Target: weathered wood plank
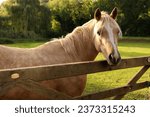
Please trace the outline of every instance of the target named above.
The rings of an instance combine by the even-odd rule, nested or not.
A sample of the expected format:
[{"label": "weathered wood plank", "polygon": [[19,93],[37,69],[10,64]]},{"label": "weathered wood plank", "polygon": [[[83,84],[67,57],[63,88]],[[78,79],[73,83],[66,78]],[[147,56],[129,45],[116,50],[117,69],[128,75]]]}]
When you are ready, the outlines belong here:
[{"label": "weathered wood plank", "polygon": [[145,88],[150,86],[150,82],[146,81],[147,82],[138,83],[133,85],[129,85],[121,87],[108,90],[100,92],[87,95],[79,97],[74,98],[74,99],[85,100],[93,100],[102,99],[110,97],[116,96],[116,94],[121,95],[122,94],[126,94],[124,93],[130,92],[141,89]]},{"label": "weathered wood plank", "polygon": [[116,66],[112,66],[108,65],[106,61],[96,61],[84,62],[72,63],[56,65],[50,65],[31,67],[21,68],[2,70],[0,70],[0,80],[1,84],[3,82],[13,81],[13,79],[11,77],[11,75],[16,73],[19,74],[19,78],[20,78],[24,79],[29,78],[35,81],[49,80],[54,79],[66,77],[81,75],[86,74],[100,72],[108,71],[113,70],[129,68],[141,66],[150,65],[150,63],[148,60],[150,57],[150,56],[146,57],[134,58],[123,59],[121,63],[122,64],[120,64]]},{"label": "weathered wood plank", "polygon": [[[150,66],[145,66],[143,67],[139,70],[139,72],[130,80],[132,81],[129,81],[127,85],[134,85],[141,77],[149,68]],[[119,95],[114,98],[116,100],[121,100],[119,99],[123,98],[126,93],[125,94]]]}]

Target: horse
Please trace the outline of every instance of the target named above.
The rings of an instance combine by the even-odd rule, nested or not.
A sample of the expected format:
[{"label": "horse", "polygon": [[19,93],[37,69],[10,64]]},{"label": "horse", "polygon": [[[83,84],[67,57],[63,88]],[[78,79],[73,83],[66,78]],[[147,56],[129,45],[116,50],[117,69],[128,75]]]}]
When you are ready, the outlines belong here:
[{"label": "horse", "polygon": [[[109,65],[118,65],[121,60],[117,45],[118,45],[118,40],[122,33],[120,28],[118,24],[115,20],[117,16],[117,8],[114,8],[110,14],[107,13],[97,8],[94,14],[94,18],[90,20],[81,26],[76,27],[71,33],[67,34],[64,38],[51,41],[47,42],[42,45],[32,48],[25,48],[9,47],[2,45],[0,47],[0,69],[9,69],[14,68],[25,67],[45,65],[51,65],[63,63],[79,62],[84,61],[93,61],[99,53],[102,53],[106,59]],[[80,96],[84,90],[86,83],[87,75],[80,75],[82,76],[77,76],[70,78],[65,78],[53,80],[42,81],[38,82],[43,86],[48,89],[53,89],[57,91],[68,95],[72,97]],[[1,95],[0,99],[43,99],[43,96],[38,95],[16,86],[16,87],[12,88],[2,96]],[[41,76],[42,78],[42,73]]]}]

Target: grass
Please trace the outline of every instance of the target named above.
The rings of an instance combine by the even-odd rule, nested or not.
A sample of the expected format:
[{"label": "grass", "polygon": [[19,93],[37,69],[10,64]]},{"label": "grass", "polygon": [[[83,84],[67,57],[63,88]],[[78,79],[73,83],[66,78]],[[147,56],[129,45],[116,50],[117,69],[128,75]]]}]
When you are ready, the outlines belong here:
[{"label": "grass", "polygon": [[[88,79],[86,87],[84,94],[86,94],[100,91],[117,87],[126,85],[129,80],[133,77],[140,68],[140,67],[136,68],[132,68],[130,69],[118,70],[114,71],[97,73],[88,75]],[[126,41],[124,38],[119,44],[119,50],[121,54],[122,58],[134,57],[145,56],[150,56],[150,41],[133,40],[129,41],[131,40]],[[141,90],[140,90],[132,92],[133,93],[129,93],[122,99],[137,99],[144,100],[149,98],[149,92],[148,88],[146,88]],[[44,42],[30,42],[32,43],[27,42],[25,43],[7,44],[9,46],[22,47],[20,48],[28,47],[28,48],[37,46],[43,43]],[[150,81],[150,70],[148,70],[142,77],[138,82],[146,81]],[[100,53],[95,60],[100,60],[104,59],[104,58]]]},{"label": "grass", "polygon": [[[99,91],[114,88],[119,86],[123,86],[126,85],[129,80],[133,77],[140,68],[140,67],[136,68],[133,68],[121,70],[106,72],[99,73],[88,75],[88,80],[86,88],[85,93],[90,93]],[[129,41],[121,41],[119,44],[119,50],[121,54],[122,58],[134,57],[145,56],[150,56],[150,41],[139,41],[141,42],[135,41],[131,41],[127,40]],[[149,92],[148,88],[140,90],[128,94],[122,99],[142,99],[140,100],[148,99],[149,97]],[[150,70],[148,70],[142,77],[139,81],[139,82],[146,81],[150,81]],[[100,56],[97,56],[96,60],[99,60],[104,59],[101,54]]]}]

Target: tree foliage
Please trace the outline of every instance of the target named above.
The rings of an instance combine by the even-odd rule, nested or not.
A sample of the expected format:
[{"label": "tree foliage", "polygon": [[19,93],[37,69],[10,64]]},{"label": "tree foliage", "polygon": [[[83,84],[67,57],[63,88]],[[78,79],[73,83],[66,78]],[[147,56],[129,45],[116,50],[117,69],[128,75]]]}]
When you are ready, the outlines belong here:
[{"label": "tree foliage", "polygon": [[60,31],[61,33],[59,34],[65,34],[69,32],[74,28],[77,26],[82,25],[82,24],[90,19],[91,19],[90,9],[92,5],[92,0],[83,0],[79,2],[78,0],[51,0],[50,2],[49,0],[48,7],[50,8],[51,12],[51,14],[56,21],[60,22],[61,26],[61,31]]},{"label": "tree foliage", "polygon": [[141,36],[150,36],[150,32],[149,27],[150,29],[150,1],[148,0],[118,0],[119,5],[118,6],[121,11],[122,15],[121,22],[121,26],[123,31],[125,35],[136,36],[134,35]]},{"label": "tree foliage", "polygon": [[67,31],[67,32],[71,30],[75,27],[82,24],[87,21],[93,18],[93,14],[95,9],[98,8],[102,9],[100,10],[108,11],[109,14],[114,7],[118,7],[119,10],[118,19],[117,19],[123,31],[123,34],[129,36],[150,36],[150,29],[149,31],[150,25],[150,0],[104,0],[58,0],[52,0],[50,1],[49,2],[49,7],[53,13],[53,11],[55,11],[53,15],[55,15],[58,22],[59,21],[61,25],[62,23],[61,29]]},{"label": "tree foliage", "polygon": [[72,31],[74,27],[81,25],[91,19],[93,16],[95,9],[99,7],[101,10],[108,11],[109,14],[114,7],[118,7],[119,12],[118,17],[117,19],[123,31],[124,35],[133,36],[150,36],[150,0],[48,0],[34,0],[7,0],[6,2],[1,5],[0,6],[0,36],[3,37],[25,38],[50,37],[57,37],[65,34]]},{"label": "tree foliage", "polygon": [[[3,9],[4,7],[6,11],[8,16],[9,16],[8,20],[3,20],[1,17],[1,19],[3,23],[5,22],[8,26],[9,24],[9,29],[6,31],[11,33],[11,35],[8,35],[15,38],[16,37],[22,37],[20,38],[29,37],[27,38],[32,37],[30,38],[38,37],[39,35],[43,36],[48,34],[49,29],[47,24],[49,23],[50,18],[50,14],[49,9],[45,8],[47,7],[40,6],[40,2],[37,0],[9,0],[3,4],[2,5]],[[3,30],[2,28],[1,30]]]}]

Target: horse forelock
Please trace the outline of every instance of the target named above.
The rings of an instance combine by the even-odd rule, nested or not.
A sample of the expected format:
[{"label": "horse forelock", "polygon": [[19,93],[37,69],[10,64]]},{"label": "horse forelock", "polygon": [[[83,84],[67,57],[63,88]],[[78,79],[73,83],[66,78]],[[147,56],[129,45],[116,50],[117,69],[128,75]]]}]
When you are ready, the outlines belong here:
[{"label": "horse forelock", "polygon": [[102,11],[101,14],[102,12],[102,27],[107,24],[109,24],[116,30],[118,30],[119,34],[118,32],[118,36],[122,37],[120,36],[122,36],[122,32],[120,27],[116,21],[111,17],[110,16],[107,12]]}]

